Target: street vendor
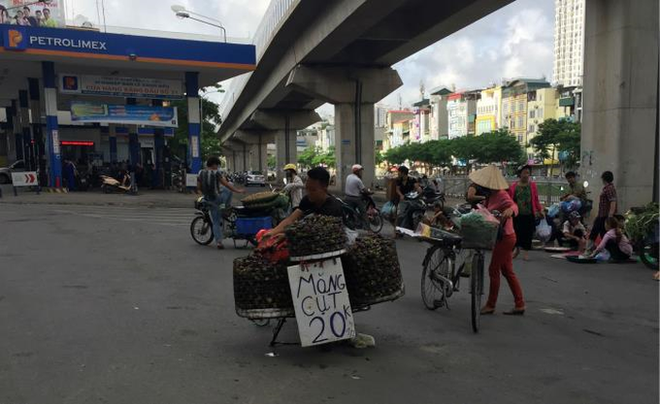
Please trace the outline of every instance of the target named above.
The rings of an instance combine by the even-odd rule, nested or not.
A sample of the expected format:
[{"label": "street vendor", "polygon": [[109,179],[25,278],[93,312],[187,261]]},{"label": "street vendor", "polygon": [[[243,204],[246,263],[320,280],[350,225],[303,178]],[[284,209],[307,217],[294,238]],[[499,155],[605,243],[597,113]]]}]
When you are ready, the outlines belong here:
[{"label": "street vendor", "polygon": [[312,214],[331,216],[341,218],[343,217],[341,202],[336,198],[328,193],[328,188],[330,180],[330,176],[327,170],[321,167],[316,167],[307,172],[307,179],[305,183],[305,188],[307,195],[303,197],[298,207],[290,216],[285,219],[276,227],[265,234],[264,237],[274,237],[283,238],[286,227],[296,222],[305,216]]}]

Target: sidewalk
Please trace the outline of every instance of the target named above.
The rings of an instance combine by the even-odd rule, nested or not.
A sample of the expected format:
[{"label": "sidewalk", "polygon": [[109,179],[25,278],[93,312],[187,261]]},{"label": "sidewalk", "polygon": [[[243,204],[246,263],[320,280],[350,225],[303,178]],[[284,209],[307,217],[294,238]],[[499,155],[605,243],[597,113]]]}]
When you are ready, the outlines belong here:
[{"label": "sidewalk", "polygon": [[[58,193],[47,193],[43,192],[38,195],[34,191],[18,190],[18,196],[14,196],[12,186],[2,186],[2,198],[0,198],[0,204],[43,204],[66,205],[111,206],[124,206],[178,208],[193,208],[196,194],[185,194],[174,191],[156,190],[140,190],[137,196],[122,194],[105,194],[98,190],[84,192]],[[373,197],[376,203],[380,206],[387,202],[385,191],[376,191]],[[455,198],[447,198],[446,206],[455,206],[463,201]],[[250,188],[249,193],[264,191],[262,188]]]},{"label": "sidewalk", "polygon": [[193,210],[196,194],[185,194],[172,191],[167,191],[161,190],[153,191],[149,190],[141,191],[136,196],[123,194],[105,194],[99,191],[78,192],[64,193],[42,193],[38,195],[34,192],[19,191],[18,196],[14,196],[11,187],[2,187],[2,198],[0,198],[0,205],[5,204],[44,204],[69,205],[114,206],[164,207],[169,208],[189,208]]}]

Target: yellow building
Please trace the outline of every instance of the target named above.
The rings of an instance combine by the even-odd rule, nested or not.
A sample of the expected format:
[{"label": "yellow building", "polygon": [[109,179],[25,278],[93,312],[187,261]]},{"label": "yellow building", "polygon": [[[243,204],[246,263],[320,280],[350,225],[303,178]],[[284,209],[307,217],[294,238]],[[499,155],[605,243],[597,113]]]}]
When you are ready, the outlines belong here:
[{"label": "yellow building", "polygon": [[[548,119],[559,119],[557,112],[558,94],[556,88],[544,88],[529,93],[527,107],[528,111],[527,120],[527,132],[524,141],[528,146],[530,140],[538,134],[539,125]],[[534,152],[533,148],[527,146],[526,151],[529,159],[533,158]]]},{"label": "yellow building", "polygon": [[502,106],[502,86],[495,86],[493,87],[482,90],[480,98],[477,102],[477,112],[475,134],[479,135],[497,130],[502,126],[500,121],[501,117],[500,111]]},{"label": "yellow building", "polygon": [[528,118],[528,98],[535,98],[537,89],[545,88],[549,88],[550,84],[544,79],[517,79],[507,83],[502,89],[502,98],[501,123],[502,127],[507,127],[512,134],[520,143],[523,147],[527,147],[527,136],[528,128],[527,124]]}]

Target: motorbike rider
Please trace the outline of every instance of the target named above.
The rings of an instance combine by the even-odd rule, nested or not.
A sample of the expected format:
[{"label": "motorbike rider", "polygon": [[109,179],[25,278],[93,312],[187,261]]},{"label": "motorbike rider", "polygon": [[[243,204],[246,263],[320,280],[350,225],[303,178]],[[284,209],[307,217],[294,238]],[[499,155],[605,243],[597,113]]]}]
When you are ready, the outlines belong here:
[{"label": "motorbike rider", "polygon": [[347,177],[345,187],[345,202],[352,208],[357,210],[362,220],[365,222],[367,221],[367,204],[363,196],[374,194],[364,186],[362,179],[364,167],[358,164],[352,165],[352,173]]},{"label": "motorbike rider", "polygon": [[208,159],[206,163],[206,168],[199,172],[197,180],[197,190],[203,194],[207,202],[210,206],[210,213],[213,225],[213,232],[218,249],[224,249],[222,242],[223,237],[222,230],[222,219],[221,210],[226,206],[231,205],[232,193],[238,193],[243,194],[247,192],[243,189],[238,189],[228,182],[219,168],[220,158],[213,156]]},{"label": "motorbike rider", "polygon": [[412,209],[414,201],[409,201],[405,199],[405,195],[411,192],[415,191],[421,194],[422,190],[418,182],[413,178],[409,176],[409,169],[405,166],[400,166],[398,170],[399,177],[396,183],[396,193],[398,201],[397,218],[397,226],[413,230],[412,227]]},{"label": "motorbike rider", "polygon": [[284,166],[284,171],[286,175],[287,182],[282,191],[288,195],[290,200],[292,211],[295,211],[298,207],[303,197],[303,190],[305,186],[301,178],[297,174],[297,168],[295,164],[288,164]]}]

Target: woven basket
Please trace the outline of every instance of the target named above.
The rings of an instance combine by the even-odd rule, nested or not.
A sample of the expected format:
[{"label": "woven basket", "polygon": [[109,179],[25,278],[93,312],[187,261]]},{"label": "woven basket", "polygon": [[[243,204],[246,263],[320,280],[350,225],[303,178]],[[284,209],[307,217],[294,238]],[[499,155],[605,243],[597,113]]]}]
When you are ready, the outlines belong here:
[{"label": "woven basket", "polygon": [[489,222],[485,222],[483,225],[476,227],[469,225],[467,226],[463,225],[460,230],[460,235],[462,238],[462,248],[469,249],[492,250],[497,240],[497,236],[499,228],[499,225]]},{"label": "woven basket", "polygon": [[276,265],[264,259],[258,266],[247,269],[243,268],[247,258],[238,258],[234,260],[233,282],[234,288],[234,296],[236,311],[239,316],[254,318],[263,318],[282,317],[273,313],[293,313],[293,306],[286,264]]},{"label": "woven basket", "polygon": [[[349,249],[348,253],[341,257],[351,304],[354,309],[396,299],[404,295],[405,291],[399,262],[395,242],[376,235],[361,236]],[[363,242],[365,239],[369,239],[371,248],[365,250]]]}]

